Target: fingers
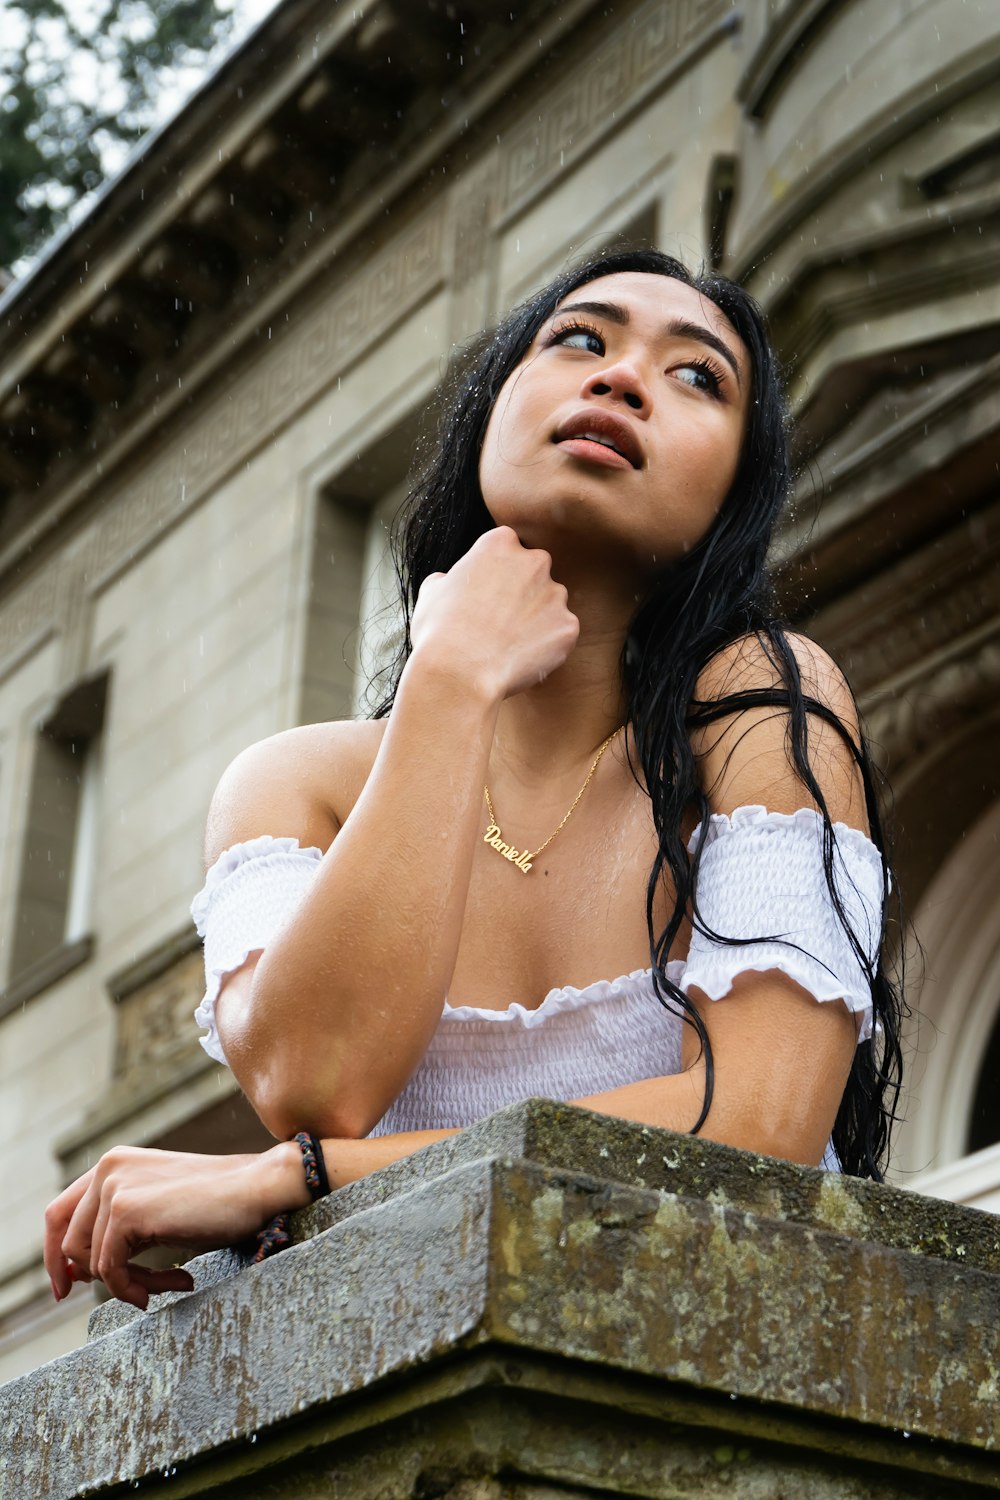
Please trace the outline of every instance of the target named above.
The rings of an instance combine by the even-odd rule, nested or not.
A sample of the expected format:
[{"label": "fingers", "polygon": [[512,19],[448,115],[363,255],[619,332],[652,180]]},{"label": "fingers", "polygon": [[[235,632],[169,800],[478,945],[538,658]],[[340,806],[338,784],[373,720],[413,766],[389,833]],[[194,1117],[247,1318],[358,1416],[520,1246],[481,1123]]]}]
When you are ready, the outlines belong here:
[{"label": "fingers", "polygon": [[106,1183],[100,1199],[92,1230],[90,1250],[90,1269],[104,1284],[111,1295],[132,1301],[126,1294],[130,1284],[128,1265],[131,1255],[141,1246],[130,1242],[123,1195],[116,1193],[111,1183]]},{"label": "fingers", "polygon": [[[112,1295],[144,1306],[148,1296],[136,1301],[128,1268],[130,1257],[143,1247],[142,1228],[136,1217],[135,1193],[121,1190],[110,1154],[89,1174],[85,1190],[79,1195],[59,1247],[64,1266],[64,1281],[50,1271],[54,1291],[59,1298],[59,1288],[65,1285],[64,1296],[75,1281],[102,1280]],[[72,1188],[62,1197],[71,1199]]]},{"label": "fingers", "polygon": [[182,1267],[156,1268],[146,1267],[130,1262],[127,1268],[132,1283],[154,1293],[171,1292],[191,1292],[196,1288],[192,1274]]},{"label": "fingers", "polygon": [[152,1292],[192,1290],[190,1273],[175,1270],[150,1274],[134,1265],[134,1256],[153,1244],[169,1244],[202,1250],[238,1241],[265,1219],[274,1193],[272,1168],[265,1170],[259,1207],[248,1168],[261,1160],[253,1156],[203,1156],[121,1147],[105,1154],[98,1165],[59,1196],[46,1210],[45,1262],[57,1301],[67,1295],[75,1281],[102,1280],[112,1295],[144,1308]]},{"label": "fingers", "polygon": [[536,684],[563,664],[575,646],[579,635],[579,621],[570,610],[567,588],[552,578],[552,556],[543,549],[524,547],[513,528],[499,526],[482,534],[446,574],[431,574],[423,583],[411,623],[411,641],[425,659],[444,661],[450,676],[467,680],[480,691],[484,686],[501,700]]},{"label": "fingers", "polygon": [[92,1168],[55,1199],[46,1210],[44,1224],[43,1258],[57,1301],[68,1295],[74,1280],[63,1246],[69,1225],[81,1200],[91,1187],[96,1169]]},{"label": "fingers", "polygon": [[192,1274],[180,1267],[155,1269],[130,1262],[119,1269],[114,1278],[118,1289],[113,1292],[116,1297],[144,1311],[148,1308],[150,1295],[172,1292],[190,1293],[196,1288]]},{"label": "fingers", "polygon": [[[147,1242],[142,1233],[133,1194],[114,1191],[106,1182],[99,1198],[92,1184],[91,1195],[84,1194],[63,1240],[67,1283],[102,1281],[110,1294],[143,1310],[148,1306],[150,1294],[170,1291],[189,1292],[195,1288],[191,1273],[180,1267],[154,1269],[138,1265],[129,1258]],[[93,1197],[97,1202],[96,1216],[88,1235],[88,1222],[93,1209]]]}]

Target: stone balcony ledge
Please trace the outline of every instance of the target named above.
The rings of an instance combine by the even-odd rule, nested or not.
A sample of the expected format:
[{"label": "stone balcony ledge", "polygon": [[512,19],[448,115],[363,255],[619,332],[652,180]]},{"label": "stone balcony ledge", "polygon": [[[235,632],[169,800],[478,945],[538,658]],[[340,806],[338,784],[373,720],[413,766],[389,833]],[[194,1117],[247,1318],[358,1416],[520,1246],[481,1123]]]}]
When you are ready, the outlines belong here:
[{"label": "stone balcony ledge", "polygon": [[146,1315],[110,1302],[93,1315],[91,1343],[0,1390],[1,1495],[63,1498],[169,1487],[170,1496],[441,1497],[464,1500],[593,1495],[959,1497],[1000,1490],[997,1339],[1000,1309],[1000,1224],[992,1215],[740,1152],[543,1100],[527,1100],[333,1195],[295,1218],[296,1244],[259,1268],[226,1251],[198,1259],[194,1294],[161,1299]]}]

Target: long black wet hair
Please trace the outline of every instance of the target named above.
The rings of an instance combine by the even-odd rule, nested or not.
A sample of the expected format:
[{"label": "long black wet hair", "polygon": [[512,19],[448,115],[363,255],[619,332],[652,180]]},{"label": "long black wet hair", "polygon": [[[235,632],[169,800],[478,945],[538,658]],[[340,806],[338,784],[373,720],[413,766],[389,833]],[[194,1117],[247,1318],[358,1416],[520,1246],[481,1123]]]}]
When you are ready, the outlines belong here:
[{"label": "long black wet hair", "polygon": [[[647,919],[654,984],[661,1002],[696,1028],[706,1059],[706,1091],[696,1133],[707,1118],[715,1085],[710,1043],[702,1017],[666,972],[670,950],[686,917],[717,941],[737,942],[704,926],[696,900],[698,871],[710,810],[691,744],[692,730],[746,709],[775,706],[787,716],[786,742],[791,764],[822,815],[824,870],[834,905],[871,987],[875,1026],[873,1038],[858,1045],[834,1128],[833,1142],[844,1172],[882,1180],[900,1088],[903,1001],[887,965],[886,934],[891,888],[873,767],[865,744],[824,704],[807,693],[785,625],[777,616],[766,559],[772,532],[791,485],[787,416],[781,381],[760,308],[743,288],[714,274],[692,274],[678,261],[655,250],[621,249],[596,256],[568,270],[511,312],[500,326],[469,349],[448,382],[438,434],[417,473],[396,526],[397,562],[405,628],[376,717],[387,715],[410,650],[410,621],[420,587],[430,573],[447,570],[494,524],[481,495],[478,473],[483,437],[498,393],[528,350],[538,330],[571,291],[602,276],[623,272],[651,273],[676,279],[706,296],[723,312],[748,351],[753,376],[746,431],[736,476],[716,519],[700,542],[661,573],[633,617],[620,664],[637,777],[650,796],[658,849],[647,887]],[[837,730],[862,774],[872,839],[883,854],[883,917],[877,959],[871,963],[864,942],[853,930],[834,876],[835,845],[831,820],[808,756],[808,720],[814,714]],[[699,674],[716,653],[745,637],[755,637],[774,667],[775,688],[735,691],[709,702],[695,698]],[[673,909],[662,932],[654,926],[655,901],[667,874],[676,893]],[[689,858],[681,831],[693,812],[701,824],[701,839]]]}]

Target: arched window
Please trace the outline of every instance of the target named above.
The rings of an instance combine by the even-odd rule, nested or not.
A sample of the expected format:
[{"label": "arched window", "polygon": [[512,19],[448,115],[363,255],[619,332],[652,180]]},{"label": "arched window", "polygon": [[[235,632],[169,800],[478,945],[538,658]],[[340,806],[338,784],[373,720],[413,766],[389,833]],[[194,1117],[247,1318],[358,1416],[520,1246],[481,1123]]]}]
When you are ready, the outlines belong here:
[{"label": "arched window", "polygon": [[919,992],[909,995],[918,1021],[910,1036],[909,1081],[903,1129],[894,1168],[896,1180],[937,1196],[991,1207],[1000,1197],[1000,865],[1000,802],[994,802],[958,843],[926,889],[912,920],[923,950],[924,980]]}]

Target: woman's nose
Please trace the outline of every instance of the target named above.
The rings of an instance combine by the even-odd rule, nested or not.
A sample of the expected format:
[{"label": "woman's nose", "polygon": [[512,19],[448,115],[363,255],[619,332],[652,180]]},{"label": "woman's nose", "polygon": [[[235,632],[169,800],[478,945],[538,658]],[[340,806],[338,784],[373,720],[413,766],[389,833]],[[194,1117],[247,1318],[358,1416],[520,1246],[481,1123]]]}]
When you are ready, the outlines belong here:
[{"label": "woman's nose", "polygon": [[582,393],[591,396],[609,396],[614,400],[621,401],[632,410],[646,417],[652,408],[649,391],[638,370],[630,361],[621,360],[592,373],[584,382]]}]

